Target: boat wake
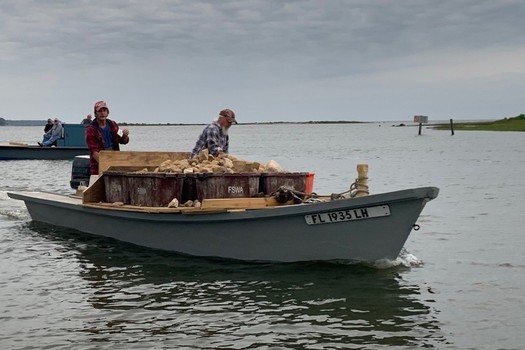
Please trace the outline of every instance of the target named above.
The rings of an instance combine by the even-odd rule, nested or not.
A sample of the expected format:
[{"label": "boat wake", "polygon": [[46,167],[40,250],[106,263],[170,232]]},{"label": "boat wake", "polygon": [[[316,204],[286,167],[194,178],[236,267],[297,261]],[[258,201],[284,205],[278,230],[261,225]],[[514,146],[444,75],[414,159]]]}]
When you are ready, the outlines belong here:
[{"label": "boat wake", "polygon": [[28,212],[24,210],[12,209],[0,209],[0,216],[6,217],[9,220],[25,220],[29,218]]},{"label": "boat wake", "polygon": [[397,258],[393,260],[389,259],[383,259],[377,260],[373,262],[368,262],[349,260],[331,260],[328,262],[333,264],[350,265],[358,265],[365,266],[381,270],[400,267],[408,267],[406,268],[422,266],[423,265],[423,261],[419,259],[414,255],[408,252],[406,248],[402,248],[401,252]]},{"label": "boat wake", "polygon": [[419,259],[414,255],[410,253],[404,247],[400,253],[398,257],[394,260],[384,259],[379,260],[373,263],[373,267],[380,269],[386,269],[396,267],[415,267],[423,265],[423,261]]},{"label": "boat wake", "polygon": [[0,191],[0,203],[8,202],[8,205],[1,204],[0,209],[0,216],[5,217],[9,220],[25,220],[29,218],[29,214],[25,208],[25,207],[17,205],[16,201],[11,200],[8,196],[6,191]]},{"label": "boat wake", "polygon": [[9,198],[6,191],[0,191],[0,201],[9,200]]}]

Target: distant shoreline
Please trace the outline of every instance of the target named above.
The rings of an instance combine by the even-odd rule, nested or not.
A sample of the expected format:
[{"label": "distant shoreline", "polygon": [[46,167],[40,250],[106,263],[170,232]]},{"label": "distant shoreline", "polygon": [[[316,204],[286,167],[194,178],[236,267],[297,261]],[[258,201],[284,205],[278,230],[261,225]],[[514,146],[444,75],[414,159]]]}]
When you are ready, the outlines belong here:
[{"label": "distant shoreline", "polygon": [[[284,124],[355,124],[376,123],[380,123],[375,121],[374,122],[354,121],[341,121],[306,121],[294,122],[290,121],[268,122],[255,122],[239,123],[239,125],[271,125],[275,124],[279,125]],[[38,121],[40,120],[5,120],[4,118],[3,123],[0,119],[0,126],[42,126],[46,124],[46,120]],[[119,125],[124,126],[193,126],[206,125],[209,123],[140,123],[118,122]],[[68,124],[66,121],[62,124]]]},{"label": "distant shoreline", "polygon": [[[468,131],[512,131],[525,132],[525,115],[523,114],[518,115],[518,116],[510,118],[505,118],[500,120],[481,122],[453,122],[453,129],[457,130]],[[429,127],[438,130],[447,130],[451,129],[450,123],[443,123],[441,124],[435,124]]]},{"label": "distant shoreline", "polygon": [[[354,124],[377,123],[375,122],[351,121],[308,121],[300,122],[282,121],[277,122],[254,122],[238,123],[238,125],[269,125],[294,124]],[[129,126],[193,126],[206,125],[209,123],[135,123],[119,122],[118,125]]]},{"label": "distant shoreline", "polygon": [[[478,120],[458,121],[453,123],[456,130],[500,131],[525,131],[525,116],[523,114],[512,118],[506,118],[499,120]],[[351,121],[339,120],[335,121],[325,120],[327,121],[320,120],[318,121],[288,121],[266,122],[253,122],[239,123],[239,125],[320,125],[353,124],[389,124],[393,127],[413,127],[419,124],[412,121]],[[42,126],[46,124],[46,120],[7,120],[0,117],[0,126]],[[207,123],[140,123],[118,122],[119,126],[201,126],[209,124]],[[440,130],[450,130],[450,123],[442,121],[434,121],[436,122],[423,123],[424,127]]]}]

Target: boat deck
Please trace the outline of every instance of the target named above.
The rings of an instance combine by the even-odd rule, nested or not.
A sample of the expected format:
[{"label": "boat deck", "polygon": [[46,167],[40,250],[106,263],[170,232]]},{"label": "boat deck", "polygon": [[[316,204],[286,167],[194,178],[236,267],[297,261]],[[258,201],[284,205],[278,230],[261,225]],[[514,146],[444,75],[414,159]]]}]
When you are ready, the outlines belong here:
[{"label": "boat deck", "polygon": [[200,207],[153,207],[129,205],[118,203],[99,202],[95,203],[83,203],[81,195],[66,195],[44,192],[18,192],[19,195],[32,197],[38,199],[74,205],[80,207],[125,211],[152,213],[172,213],[195,214],[202,214],[228,212],[238,212],[257,209],[270,209],[281,206],[288,206],[293,205],[293,201],[285,203],[279,203],[272,197],[249,198],[215,199],[205,199]]}]

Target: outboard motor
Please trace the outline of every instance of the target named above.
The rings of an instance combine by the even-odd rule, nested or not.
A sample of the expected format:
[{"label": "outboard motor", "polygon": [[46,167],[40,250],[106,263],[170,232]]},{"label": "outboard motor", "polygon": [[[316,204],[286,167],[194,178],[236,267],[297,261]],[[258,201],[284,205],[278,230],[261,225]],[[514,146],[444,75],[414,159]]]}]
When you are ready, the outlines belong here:
[{"label": "outboard motor", "polygon": [[70,184],[71,188],[76,189],[81,183],[85,186],[89,185],[90,177],[90,159],[89,155],[82,155],[76,156],[73,160]]}]

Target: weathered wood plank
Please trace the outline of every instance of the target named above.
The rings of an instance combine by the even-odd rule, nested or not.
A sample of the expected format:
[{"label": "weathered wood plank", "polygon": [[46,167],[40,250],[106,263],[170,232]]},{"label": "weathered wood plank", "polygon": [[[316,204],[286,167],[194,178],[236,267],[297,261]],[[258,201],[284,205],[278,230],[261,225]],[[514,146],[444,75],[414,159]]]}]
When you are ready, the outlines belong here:
[{"label": "weathered wood plank", "polygon": [[229,198],[207,199],[202,200],[202,209],[220,209],[218,208],[227,209],[252,209],[272,207],[293,204],[293,200],[283,204],[276,201],[275,197],[258,197],[256,198]]},{"label": "weathered wood plank", "polygon": [[112,167],[158,167],[163,162],[167,160],[175,161],[176,160],[188,159],[191,153],[187,152],[168,152],[146,151],[121,151],[117,152],[111,151],[101,151],[99,158],[99,174],[101,174],[109,168]]},{"label": "weathered wood plank", "polygon": [[227,212],[228,210],[223,208],[217,209],[208,209],[202,210],[201,208],[189,207],[167,208],[169,207],[147,207],[128,205],[116,205],[113,203],[101,202],[96,203],[84,203],[83,206],[89,208],[105,209],[109,210],[122,211],[141,212],[150,213],[162,213],[185,214],[207,214]]},{"label": "weathered wood plank", "polygon": [[103,202],[106,200],[105,189],[104,177],[101,176],[82,193],[82,201],[85,205],[85,203],[94,203]]},{"label": "weathered wood plank", "polygon": [[128,205],[116,205],[112,203],[100,202],[98,203],[86,203],[82,205],[85,207],[122,211],[144,212],[151,213],[179,213],[184,210],[194,210],[194,208],[179,208],[157,207],[144,207]]}]

